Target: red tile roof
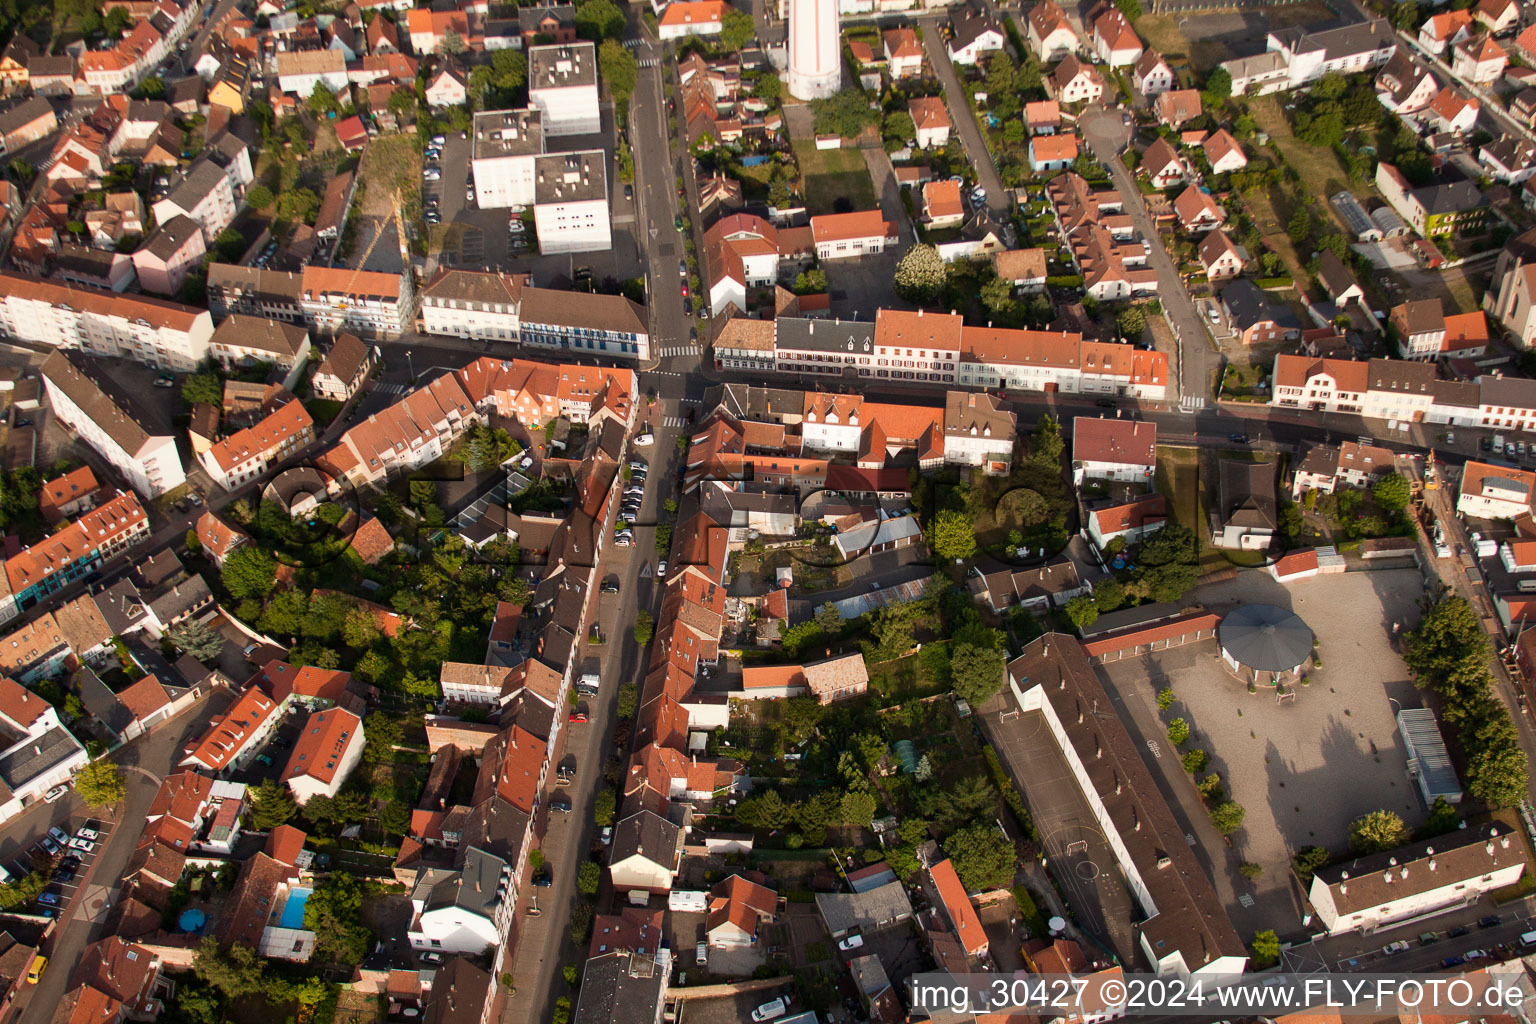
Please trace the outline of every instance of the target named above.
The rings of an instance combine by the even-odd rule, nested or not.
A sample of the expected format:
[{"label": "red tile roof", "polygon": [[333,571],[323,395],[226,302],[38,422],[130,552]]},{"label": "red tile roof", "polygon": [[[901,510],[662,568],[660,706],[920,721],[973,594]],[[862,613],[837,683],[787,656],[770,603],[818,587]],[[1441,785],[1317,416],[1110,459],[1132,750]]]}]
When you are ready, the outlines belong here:
[{"label": "red tile roof", "polygon": [[118,699],[136,718],[142,722],[171,704],[171,696],[157,678],[152,675],[147,676],[118,693]]},{"label": "red tile roof", "polygon": [[946,858],[930,867],[930,874],[940,899],[959,939],[968,954],[973,957],[979,957],[988,947],[989,941],[950,860]]},{"label": "red tile roof", "polygon": [[94,493],[100,486],[89,466],[83,466],[68,473],[44,482],[39,493],[39,508],[44,517],[51,522],[56,522],[60,518],[57,514],[49,515],[53,510]]},{"label": "red tile roof", "polygon": [[353,747],[362,742],[362,721],[356,714],[338,707],[311,714],[295,744],[281,777],[286,781],[305,776],[328,786],[334,782],[342,764]]},{"label": "red tile roof", "polygon": [[1073,420],[1073,446],[1072,457],[1074,462],[1094,462],[1154,467],[1156,460],[1157,428],[1154,422],[1079,416]]},{"label": "red tile roof", "polygon": [[811,229],[815,243],[855,240],[878,237],[883,238],[895,233],[893,225],[885,220],[881,211],[871,210],[811,217]]},{"label": "red tile roof", "polygon": [[220,771],[228,765],[250,738],[275,711],[276,703],[254,686],[244,691],[225,716],[215,716],[209,729],[198,743],[188,752],[187,756],[213,771]]}]

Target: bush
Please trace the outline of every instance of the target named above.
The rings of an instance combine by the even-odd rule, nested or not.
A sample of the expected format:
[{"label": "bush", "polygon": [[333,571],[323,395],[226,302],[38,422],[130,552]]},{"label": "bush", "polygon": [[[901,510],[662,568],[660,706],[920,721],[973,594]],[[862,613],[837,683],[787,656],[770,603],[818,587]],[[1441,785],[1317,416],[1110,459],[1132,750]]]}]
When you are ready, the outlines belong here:
[{"label": "bush", "polygon": [[1239,871],[1246,878],[1250,880],[1254,880],[1261,876],[1263,871],[1262,866],[1256,863],[1244,861],[1240,866]]},{"label": "bush", "polygon": [[1171,687],[1164,687],[1158,691],[1156,698],[1157,707],[1159,711],[1166,711],[1177,699]]},{"label": "bush", "polygon": [[1190,732],[1190,726],[1184,718],[1175,718],[1168,723],[1168,739],[1176,746],[1180,746],[1189,740]]},{"label": "bush", "polygon": [[1197,774],[1205,769],[1208,763],[1208,755],[1204,750],[1196,748],[1185,752],[1182,757],[1182,763],[1185,771],[1192,775]]},{"label": "bush", "polygon": [[1242,827],[1246,812],[1242,806],[1234,801],[1228,800],[1217,805],[1210,813],[1210,819],[1213,826],[1223,835],[1230,835]]},{"label": "bush", "polygon": [[1279,961],[1281,950],[1280,941],[1273,930],[1265,930],[1255,934],[1251,947],[1255,967],[1267,967]]}]

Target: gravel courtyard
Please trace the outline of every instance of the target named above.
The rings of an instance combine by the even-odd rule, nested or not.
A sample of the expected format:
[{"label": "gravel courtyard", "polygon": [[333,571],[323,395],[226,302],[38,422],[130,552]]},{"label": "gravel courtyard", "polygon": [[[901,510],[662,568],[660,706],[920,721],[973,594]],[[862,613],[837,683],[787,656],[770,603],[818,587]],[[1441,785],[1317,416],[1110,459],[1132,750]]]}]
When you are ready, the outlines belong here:
[{"label": "gravel courtyard", "polygon": [[[1250,888],[1259,901],[1282,899],[1289,882],[1289,858],[1296,849],[1313,844],[1343,850],[1350,821],[1378,807],[1394,810],[1412,827],[1422,823],[1427,812],[1407,772],[1405,751],[1396,732],[1394,699],[1405,708],[1423,704],[1392,642],[1393,626],[1416,624],[1423,579],[1415,569],[1324,575],[1286,588],[1261,571],[1248,571],[1231,580],[1201,588],[1195,595],[1206,608],[1223,614],[1242,604],[1268,603],[1291,609],[1303,618],[1318,636],[1323,668],[1309,669],[1310,685],[1297,687],[1297,697],[1277,703],[1271,690],[1250,695],[1243,684],[1226,671],[1213,640],[1107,666],[1107,674],[1133,714],[1142,719],[1156,713],[1153,698],[1158,687],[1171,686],[1178,700],[1161,718],[1185,717],[1194,731],[1184,750],[1202,748],[1212,756],[1209,770],[1219,773],[1232,797],[1247,809],[1245,827],[1233,835],[1234,854],[1265,869]],[[1194,788],[1172,756],[1153,759],[1152,766],[1190,797]]]}]

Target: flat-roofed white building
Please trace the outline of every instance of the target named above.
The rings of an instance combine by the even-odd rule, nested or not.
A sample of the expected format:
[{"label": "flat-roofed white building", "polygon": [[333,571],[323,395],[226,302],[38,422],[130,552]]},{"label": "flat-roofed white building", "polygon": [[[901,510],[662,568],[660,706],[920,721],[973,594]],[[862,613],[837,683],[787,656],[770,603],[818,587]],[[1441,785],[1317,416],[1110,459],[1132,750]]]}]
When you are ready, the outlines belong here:
[{"label": "flat-roofed white building", "polygon": [[536,109],[485,111],[474,116],[471,166],[478,207],[484,209],[531,205],[535,199],[535,161],[543,152],[542,113]]},{"label": "flat-roofed white building", "polygon": [[588,41],[555,45],[535,46],[528,50],[528,75],[529,103],[541,112],[544,135],[548,137],[597,133],[601,126],[595,44]]},{"label": "flat-roofed white building", "polygon": [[607,251],[612,247],[609,203],[606,184],[606,156],[603,150],[541,155],[535,159],[535,223],[540,251],[545,254]]}]

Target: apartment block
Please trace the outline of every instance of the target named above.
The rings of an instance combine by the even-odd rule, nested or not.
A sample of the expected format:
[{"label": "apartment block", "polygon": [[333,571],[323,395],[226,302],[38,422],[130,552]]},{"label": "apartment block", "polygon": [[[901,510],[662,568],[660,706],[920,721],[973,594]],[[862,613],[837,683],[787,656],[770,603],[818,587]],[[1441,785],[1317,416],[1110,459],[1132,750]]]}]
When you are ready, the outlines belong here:
[{"label": "apartment block", "polygon": [[153,498],[185,483],[185,474],[173,435],[152,435],[120,400],[112,398],[62,352],[55,352],[44,362],[41,373],[50,405],[61,423],[78,435],[121,473],[134,489],[148,498]]},{"label": "apartment block", "polygon": [[208,312],[161,299],[75,287],[27,274],[0,271],[0,333],[10,338],[67,349],[78,349],[97,356],[133,359],[148,366],[185,372],[194,370],[207,355],[213,328]]}]

